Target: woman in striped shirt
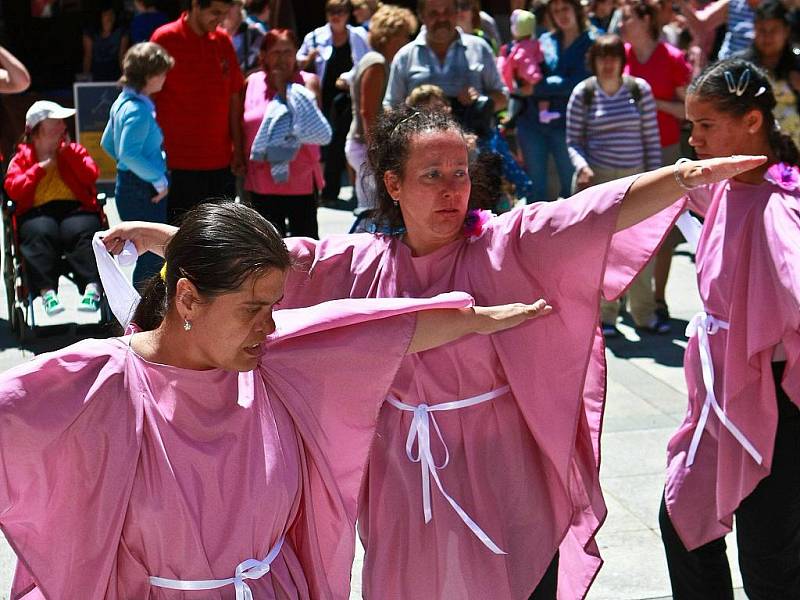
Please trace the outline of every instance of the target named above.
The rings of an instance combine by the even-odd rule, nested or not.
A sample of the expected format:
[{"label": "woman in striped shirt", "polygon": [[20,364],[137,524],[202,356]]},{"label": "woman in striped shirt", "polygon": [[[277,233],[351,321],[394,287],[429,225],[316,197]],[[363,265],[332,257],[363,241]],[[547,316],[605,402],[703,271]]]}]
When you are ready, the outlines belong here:
[{"label": "woman in striped shirt", "polygon": [[[579,83],[572,92],[567,109],[567,141],[570,158],[575,168],[574,191],[659,167],[662,159],[655,101],[649,84],[642,79],[622,75],[625,64],[625,48],[620,36],[610,34],[599,37],[588,52],[588,64],[594,75]],[[648,265],[634,281],[628,293],[631,315],[638,327],[654,331],[659,327],[652,287],[652,265]],[[601,305],[602,332],[609,338],[618,335],[616,323],[620,310],[620,301],[603,301]]]},{"label": "woman in striped shirt", "polygon": [[576,170],[575,188],[580,189],[627,175],[661,167],[660,139],[656,116],[656,106],[649,83],[640,78],[626,77],[622,74],[625,64],[625,48],[618,35],[608,34],[597,39],[588,52],[588,62],[593,75],[577,85],[574,89],[569,100],[567,114],[567,142],[571,160]]}]

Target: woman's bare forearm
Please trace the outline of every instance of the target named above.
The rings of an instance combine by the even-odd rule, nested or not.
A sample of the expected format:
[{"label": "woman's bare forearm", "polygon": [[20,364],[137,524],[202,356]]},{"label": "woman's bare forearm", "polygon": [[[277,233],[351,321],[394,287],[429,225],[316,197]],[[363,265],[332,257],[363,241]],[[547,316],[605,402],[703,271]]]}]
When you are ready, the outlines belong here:
[{"label": "woman's bare forearm", "polygon": [[767,161],[765,156],[733,156],[696,161],[689,161],[677,166],[671,165],[644,173],[632,184],[623,200],[617,220],[616,232],[632,226],[667,208],[687,193],[686,187],[682,187],[679,181],[688,187],[711,184],[731,178],[757,167]]}]

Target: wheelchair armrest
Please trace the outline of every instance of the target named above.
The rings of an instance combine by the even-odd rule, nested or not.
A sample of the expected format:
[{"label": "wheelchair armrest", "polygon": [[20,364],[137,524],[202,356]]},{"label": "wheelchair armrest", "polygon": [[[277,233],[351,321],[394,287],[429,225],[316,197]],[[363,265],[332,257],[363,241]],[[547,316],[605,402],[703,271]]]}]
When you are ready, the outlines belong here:
[{"label": "wheelchair armrest", "polygon": [[103,207],[107,204],[107,196],[106,194],[101,192],[96,195],[96,199],[98,206]]}]

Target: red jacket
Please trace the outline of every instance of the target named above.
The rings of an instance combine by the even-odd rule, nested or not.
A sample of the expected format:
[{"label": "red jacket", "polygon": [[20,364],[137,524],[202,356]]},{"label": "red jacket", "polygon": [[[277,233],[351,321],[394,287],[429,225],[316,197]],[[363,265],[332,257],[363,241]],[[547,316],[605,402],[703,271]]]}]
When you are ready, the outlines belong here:
[{"label": "red jacket", "polygon": [[[85,148],[77,143],[61,144],[57,152],[57,164],[61,178],[81,203],[84,210],[95,212],[100,212],[97,204],[95,183],[99,174],[99,169]],[[4,187],[10,198],[17,203],[17,215],[23,214],[32,208],[36,187],[47,171],[39,165],[33,144],[20,144],[7,169]]]}]

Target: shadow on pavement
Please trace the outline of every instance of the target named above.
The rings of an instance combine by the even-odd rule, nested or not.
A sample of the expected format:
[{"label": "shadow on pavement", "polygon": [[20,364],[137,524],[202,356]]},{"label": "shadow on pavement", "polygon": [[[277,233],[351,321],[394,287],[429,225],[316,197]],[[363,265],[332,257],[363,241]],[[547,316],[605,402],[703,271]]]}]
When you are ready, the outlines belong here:
[{"label": "shadow on pavement", "polygon": [[39,354],[60,349],[87,338],[106,338],[122,334],[117,323],[103,323],[81,324],[70,323],[44,326],[37,326],[34,331],[27,329],[25,337],[21,343],[14,335],[7,320],[0,318],[0,350],[15,348]]},{"label": "shadow on pavement", "polygon": [[[616,357],[625,359],[642,357],[651,358],[658,364],[673,367],[683,367],[684,348],[675,341],[688,342],[684,333],[688,323],[686,320],[670,318],[671,332],[664,334],[654,334],[636,330],[641,339],[637,341],[630,340],[623,336],[606,339],[606,346]],[[633,328],[634,324],[628,315],[624,316],[623,323]]]}]

